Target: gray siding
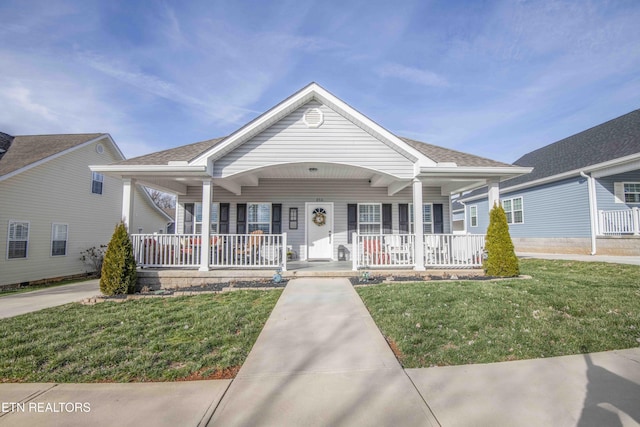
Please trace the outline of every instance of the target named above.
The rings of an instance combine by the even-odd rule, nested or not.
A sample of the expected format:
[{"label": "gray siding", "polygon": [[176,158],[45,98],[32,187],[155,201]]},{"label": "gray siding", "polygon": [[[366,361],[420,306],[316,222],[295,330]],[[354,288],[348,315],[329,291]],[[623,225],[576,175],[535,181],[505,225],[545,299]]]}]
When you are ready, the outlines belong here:
[{"label": "gray siding", "polygon": [[[330,108],[315,101],[311,101],[222,158],[214,162],[214,177],[224,177],[262,167],[279,164],[301,162],[326,162],[350,164],[381,171],[402,178],[413,178],[413,163],[406,158]],[[308,128],[303,121],[303,116],[308,108],[318,107],[324,114],[324,123],[318,128]]]},{"label": "gray siding", "polygon": [[623,210],[635,207],[639,207],[640,205],[636,204],[615,203],[614,182],[640,182],[640,170],[634,171],[602,178],[596,179],[596,183],[597,205],[599,210]]},{"label": "gray siding", "polygon": [[[237,196],[219,187],[213,187],[213,202],[230,203],[230,231],[235,234],[236,226],[236,204],[249,202],[282,203],[282,220],[283,232],[287,233],[289,245],[293,246],[299,257],[306,258],[305,237],[305,203],[319,201],[334,203],[334,258],[337,258],[337,247],[344,244],[350,251],[352,246],[347,244],[347,204],[352,203],[392,203],[392,227],[398,232],[398,203],[412,203],[412,192],[410,187],[388,197],[386,188],[371,187],[366,180],[299,180],[295,181],[276,179],[262,179],[258,187],[243,187],[242,196]],[[451,232],[449,205],[448,197],[440,195],[440,188],[424,187],[423,192],[424,203],[443,203],[444,230],[446,234]],[[177,229],[180,233],[183,229],[184,203],[199,202],[202,198],[202,187],[188,187],[188,195],[179,197]],[[289,230],[288,213],[291,207],[298,207],[298,230]]]},{"label": "gray siding", "polygon": [[[516,192],[501,193],[501,199],[509,199],[522,196],[524,224],[510,224],[510,233],[512,237],[538,237],[542,238],[563,237],[590,237],[590,223],[587,181],[582,178],[573,178]],[[468,203],[467,206],[478,205],[478,227],[470,227],[469,210],[467,208],[468,233],[485,233],[488,226],[488,204],[486,199]]]}]

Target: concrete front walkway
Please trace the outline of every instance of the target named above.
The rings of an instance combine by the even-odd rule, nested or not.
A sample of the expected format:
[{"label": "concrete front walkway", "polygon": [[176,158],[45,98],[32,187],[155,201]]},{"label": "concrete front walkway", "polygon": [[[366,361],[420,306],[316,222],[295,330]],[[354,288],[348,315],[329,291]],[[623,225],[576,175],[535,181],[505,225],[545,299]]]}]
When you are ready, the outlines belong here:
[{"label": "concrete front walkway", "polygon": [[216,410],[209,425],[238,426],[433,426],[438,425],[427,406],[398,362],[357,294],[347,279],[307,279],[296,279],[289,282],[246,361]]},{"label": "concrete front walkway", "polygon": [[0,297],[0,318],[5,318],[40,310],[42,309],[79,301],[85,298],[101,295],[99,287],[99,279],[95,279],[67,285],[55,286],[48,288],[27,292],[7,295]]}]

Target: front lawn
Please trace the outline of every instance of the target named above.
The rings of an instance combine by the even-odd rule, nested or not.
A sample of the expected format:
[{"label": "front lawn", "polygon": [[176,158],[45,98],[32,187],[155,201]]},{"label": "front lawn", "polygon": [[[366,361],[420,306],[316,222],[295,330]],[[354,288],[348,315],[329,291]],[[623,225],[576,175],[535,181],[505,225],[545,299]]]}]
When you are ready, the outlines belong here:
[{"label": "front lawn", "polygon": [[84,306],[76,303],[11,318],[0,320],[0,382],[102,382],[161,381],[216,378],[233,376],[244,361],[280,295],[282,290],[242,291],[186,297],[133,300],[120,303],[107,302],[91,306]]},{"label": "front lawn", "polygon": [[533,277],[529,280],[432,282],[380,285],[358,288],[359,293],[374,319],[406,368],[483,363],[557,356],[638,347],[640,336],[640,266],[567,261],[521,260],[521,273]]}]

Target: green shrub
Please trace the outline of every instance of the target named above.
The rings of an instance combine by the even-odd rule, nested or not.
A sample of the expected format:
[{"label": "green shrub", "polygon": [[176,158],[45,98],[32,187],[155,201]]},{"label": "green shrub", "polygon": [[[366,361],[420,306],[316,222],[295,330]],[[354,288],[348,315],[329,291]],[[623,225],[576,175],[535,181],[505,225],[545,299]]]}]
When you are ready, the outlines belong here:
[{"label": "green shrub", "polygon": [[509,233],[509,229],[505,212],[502,206],[495,205],[490,212],[490,220],[485,242],[485,249],[487,253],[487,257],[483,262],[483,267],[487,275],[499,277],[513,277],[519,275],[519,265],[518,260],[515,254],[513,243]]},{"label": "green shrub", "polygon": [[105,253],[102,268],[102,272],[100,282],[100,289],[103,294],[109,295],[133,293],[137,279],[136,266],[135,260],[133,256],[133,250],[131,241],[124,223],[120,223],[116,227],[113,235]]}]

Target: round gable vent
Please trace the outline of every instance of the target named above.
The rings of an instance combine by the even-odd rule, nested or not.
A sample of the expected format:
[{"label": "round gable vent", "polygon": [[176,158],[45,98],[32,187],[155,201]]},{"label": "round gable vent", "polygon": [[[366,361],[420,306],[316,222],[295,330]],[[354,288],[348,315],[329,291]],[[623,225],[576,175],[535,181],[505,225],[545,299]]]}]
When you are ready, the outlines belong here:
[{"label": "round gable vent", "polygon": [[98,143],[95,148],[97,153],[99,154],[103,154],[104,152],[104,146],[100,143]]},{"label": "round gable vent", "polygon": [[307,127],[312,128],[319,128],[322,124],[324,119],[323,114],[321,110],[317,108],[311,108],[304,113],[303,120]]}]

